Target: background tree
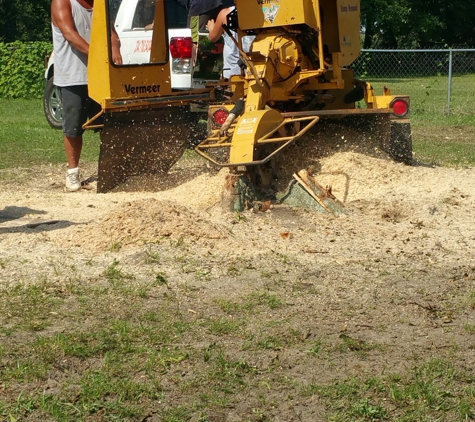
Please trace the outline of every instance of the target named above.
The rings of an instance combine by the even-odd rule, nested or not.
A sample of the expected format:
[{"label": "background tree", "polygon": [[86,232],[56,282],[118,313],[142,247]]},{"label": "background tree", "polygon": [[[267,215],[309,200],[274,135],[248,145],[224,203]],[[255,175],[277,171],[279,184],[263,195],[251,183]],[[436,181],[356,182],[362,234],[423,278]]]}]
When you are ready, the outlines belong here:
[{"label": "background tree", "polygon": [[51,41],[51,29],[50,10],[51,0],[0,0],[0,41],[6,42],[21,41]]},{"label": "background tree", "polygon": [[[361,0],[362,16],[362,27],[365,32],[364,43],[364,48],[394,48],[475,47],[475,0],[467,0],[460,2],[441,0]],[[6,42],[19,41],[51,41],[50,10],[51,0],[0,0],[0,41]],[[116,9],[121,0],[110,0],[112,12]]]},{"label": "background tree", "polygon": [[362,25],[365,32],[364,43],[364,48],[414,48],[475,47],[475,0],[467,0],[463,2],[453,2],[445,0],[362,0]]}]

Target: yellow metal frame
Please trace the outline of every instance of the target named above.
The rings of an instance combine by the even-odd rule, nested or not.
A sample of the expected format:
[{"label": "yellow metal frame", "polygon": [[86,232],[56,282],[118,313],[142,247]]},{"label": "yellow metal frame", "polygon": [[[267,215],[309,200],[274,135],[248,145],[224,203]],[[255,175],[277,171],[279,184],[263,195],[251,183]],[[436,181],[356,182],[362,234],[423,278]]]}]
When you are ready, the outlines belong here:
[{"label": "yellow metal frame", "polygon": [[[305,91],[342,90],[346,87],[342,72],[342,66],[350,63],[359,56],[360,0],[302,0],[298,1],[280,0],[259,1],[253,0],[236,0],[237,9],[246,11],[238,14],[239,31],[255,30],[257,35],[253,43],[251,52],[246,55],[240,51],[247,66],[244,78],[230,80],[236,101],[242,94],[245,99],[244,113],[232,127],[224,138],[218,137],[218,130],[214,132],[196,148],[197,152],[216,164],[226,166],[257,165],[269,160],[271,156],[267,156],[264,160],[253,158],[257,149],[268,142],[281,144],[272,154],[273,156],[301,136],[318,121],[319,116],[291,117],[283,118],[281,113],[269,107],[274,103],[304,99]],[[313,30],[317,37],[314,66],[303,53],[297,37],[301,30],[300,25],[305,25]],[[326,26],[332,30],[332,64],[325,63],[324,51],[325,37],[323,31],[322,9],[328,14]],[[300,118],[306,125],[291,136],[274,138],[275,133],[290,123],[300,125]],[[229,148],[229,156],[226,162],[218,162],[205,151],[213,148]],[[331,69],[331,79],[326,81],[323,77]]]},{"label": "yellow metal frame", "polygon": [[[258,165],[266,163],[273,157],[293,142],[302,136],[318,122],[320,116],[305,116],[301,117],[291,117],[285,118],[274,128],[258,138],[253,145],[253,148],[269,144],[282,144],[264,158],[259,160],[252,159],[248,161],[243,161],[221,162],[216,160],[207,153],[207,149],[228,148],[236,148],[235,140],[231,141],[236,130],[236,124],[231,125],[228,133],[223,136],[219,136],[219,130],[214,130],[213,134],[195,148],[196,152],[205,158],[217,165],[224,167],[239,166]],[[281,136],[273,138],[272,136],[282,129],[287,125],[291,124],[295,127],[303,123],[307,124],[299,129],[298,132],[290,136]]]},{"label": "yellow metal frame", "polygon": [[[244,97],[244,112],[230,128],[225,136],[219,138],[217,130],[195,148],[198,153],[219,166],[242,166],[262,164],[300,137],[318,122],[320,116],[326,114],[341,115],[380,111],[389,112],[391,103],[395,98],[387,88],[382,96],[375,96],[371,84],[354,80],[345,67],[352,63],[360,54],[359,32],[360,28],[360,0],[236,0],[237,8],[246,12],[238,14],[240,33],[250,29],[258,33],[250,53],[241,55],[247,67],[242,76],[232,77],[230,84],[234,94],[233,101]],[[151,52],[151,64],[118,66],[111,62],[109,21],[106,0],[96,0],[93,18],[89,59],[89,95],[100,104],[104,110],[85,124],[86,128],[99,128],[98,119],[102,113],[185,105],[195,102],[212,103],[215,99],[215,84],[200,90],[173,92],[171,85],[168,45],[168,35],[165,20],[165,0],[157,0]],[[323,110],[298,113],[281,113],[273,108],[275,103],[303,100],[307,92],[332,90],[339,99],[336,107]],[[365,102],[370,110],[365,111],[348,108],[343,103],[344,93],[350,92],[355,84],[363,86]],[[298,38],[304,24],[312,29],[310,37],[316,40],[313,58],[306,57]],[[217,148],[229,148],[227,162],[216,160],[206,152]],[[266,144],[276,144],[276,148],[263,159],[255,152]],[[276,136],[285,126],[293,126],[293,134],[288,136]]]},{"label": "yellow metal frame", "polygon": [[130,109],[166,106],[173,104],[183,105],[193,101],[208,101],[214,98],[211,88],[177,92],[172,92],[169,61],[168,40],[168,33],[165,20],[165,10],[164,0],[157,0],[154,29],[152,37],[151,58],[151,64],[133,65],[116,65],[111,61],[110,44],[111,37],[107,6],[107,0],[95,0],[88,65],[89,83],[89,96],[101,105],[104,111],[118,111]]}]

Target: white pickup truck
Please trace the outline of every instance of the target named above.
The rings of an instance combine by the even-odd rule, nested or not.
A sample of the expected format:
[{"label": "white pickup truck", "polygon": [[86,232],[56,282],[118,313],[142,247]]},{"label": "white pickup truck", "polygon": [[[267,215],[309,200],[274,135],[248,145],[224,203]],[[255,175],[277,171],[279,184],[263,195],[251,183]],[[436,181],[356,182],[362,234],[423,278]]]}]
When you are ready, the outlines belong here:
[{"label": "white pickup truck", "polygon": [[[111,16],[114,20],[115,29],[121,41],[121,52],[124,64],[140,64],[149,62],[152,31],[145,26],[153,24],[153,19],[156,0],[109,0]],[[189,89],[192,85],[192,50],[191,31],[187,26],[187,10],[175,0],[166,0],[166,8],[170,51],[171,83],[174,89]],[[46,82],[43,100],[43,105],[45,116],[50,126],[54,128],[61,128],[62,122],[62,105],[59,90],[53,83],[54,67],[54,51],[49,58],[45,75]]]}]

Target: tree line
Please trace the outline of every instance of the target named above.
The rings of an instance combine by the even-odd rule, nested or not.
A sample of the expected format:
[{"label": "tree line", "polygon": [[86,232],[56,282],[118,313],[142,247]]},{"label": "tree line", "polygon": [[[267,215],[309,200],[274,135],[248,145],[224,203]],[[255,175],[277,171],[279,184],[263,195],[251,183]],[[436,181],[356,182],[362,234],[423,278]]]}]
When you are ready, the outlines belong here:
[{"label": "tree line", "polygon": [[475,0],[455,1],[437,0],[361,0],[362,17],[361,22],[364,33],[363,48],[369,48],[470,48],[475,48]]},{"label": "tree line", "polygon": [[[475,47],[475,0],[456,1],[438,0],[361,0],[361,12],[362,42],[364,48],[418,48]],[[50,7],[51,0],[0,0],[0,42],[26,41],[51,41]],[[115,4],[119,0],[112,0]]]}]

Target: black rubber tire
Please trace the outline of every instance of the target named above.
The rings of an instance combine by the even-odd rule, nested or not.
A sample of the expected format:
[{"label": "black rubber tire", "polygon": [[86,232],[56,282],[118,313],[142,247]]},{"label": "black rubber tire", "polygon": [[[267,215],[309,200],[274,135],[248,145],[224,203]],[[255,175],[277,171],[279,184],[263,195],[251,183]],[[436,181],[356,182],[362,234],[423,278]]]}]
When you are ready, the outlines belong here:
[{"label": "black rubber tire", "polygon": [[202,113],[198,112],[189,112],[188,115],[187,124],[189,125],[190,129],[188,133],[187,144],[187,148],[192,149],[201,142],[207,137],[207,121],[205,120],[206,116]]},{"label": "black rubber tire", "polygon": [[54,85],[53,80],[53,76],[47,80],[44,92],[43,99],[43,108],[46,119],[48,123],[52,128],[57,129],[62,129],[62,102],[59,88]]},{"label": "black rubber tire", "polygon": [[409,121],[391,121],[390,126],[390,136],[389,151],[387,151],[396,162],[401,162],[407,165],[411,165],[413,162],[412,137],[411,127]]}]

